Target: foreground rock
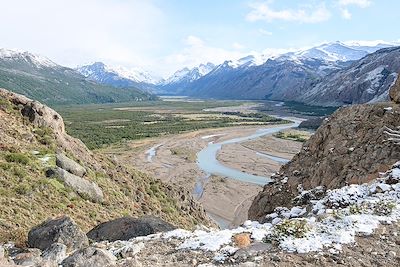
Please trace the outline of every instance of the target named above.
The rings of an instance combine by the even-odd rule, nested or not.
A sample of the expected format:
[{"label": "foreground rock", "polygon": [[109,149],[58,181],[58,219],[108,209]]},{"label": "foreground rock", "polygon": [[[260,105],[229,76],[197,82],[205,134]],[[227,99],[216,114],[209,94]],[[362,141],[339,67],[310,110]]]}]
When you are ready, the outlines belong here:
[{"label": "foreground rock", "polygon": [[77,176],[82,177],[86,174],[86,169],[76,162],[69,158],[63,154],[58,153],[56,156],[56,165],[61,168]]},{"label": "foreground rock", "polygon": [[64,267],[109,267],[114,265],[117,259],[108,251],[97,248],[91,247],[78,250],[64,260],[62,261],[61,265]]},{"label": "foreground rock", "polygon": [[170,231],[175,229],[175,227],[159,218],[154,216],[146,216],[141,218],[125,217],[117,219],[107,222],[105,222],[97,226],[87,233],[87,237],[95,241],[105,241],[128,240],[134,237],[145,236],[156,233]]},{"label": "foreground rock", "polygon": [[287,164],[283,166],[274,178],[275,183],[271,185],[266,185],[263,190],[253,201],[248,214],[250,219],[263,221],[266,214],[273,212],[274,208],[279,206],[290,207],[297,204],[291,200],[303,189],[307,190],[321,186],[327,189],[339,188],[348,184],[359,184],[370,181],[386,170],[400,158],[400,147],[384,141],[388,138],[383,130],[385,126],[393,129],[400,125],[400,107],[392,103],[383,103],[372,105],[358,105],[341,108],[328,119],[326,119],[322,125],[316,132],[303,146],[302,150]]},{"label": "foreground rock", "polygon": [[69,252],[70,251],[82,248],[88,246],[88,240],[86,236],[74,221],[67,216],[63,216],[55,219],[50,219],[35,227],[30,230],[28,234],[28,245],[33,248],[37,248],[43,250],[49,249],[53,244],[57,243],[64,244]]},{"label": "foreground rock", "polygon": [[400,75],[399,75],[395,83],[391,88],[389,92],[389,94],[390,100],[396,103],[400,103]]},{"label": "foreground rock", "polygon": [[60,264],[65,257],[66,259],[67,251],[67,246],[63,244],[59,243],[55,243],[53,244],[45,250],[43,251],[41,255],[44,260],[55,262],[55,263]]},{"label": "foreground rock", "polygon": [[63,169],[59,167],[49,170],[46,173],[47,176],[51,178],[56,178],[60,180],[67,186],[71,188],[76,192],[82,196],[94,202],[102,202],[104,198],[103,193],[100,187],[95,183],[70,173]]}]

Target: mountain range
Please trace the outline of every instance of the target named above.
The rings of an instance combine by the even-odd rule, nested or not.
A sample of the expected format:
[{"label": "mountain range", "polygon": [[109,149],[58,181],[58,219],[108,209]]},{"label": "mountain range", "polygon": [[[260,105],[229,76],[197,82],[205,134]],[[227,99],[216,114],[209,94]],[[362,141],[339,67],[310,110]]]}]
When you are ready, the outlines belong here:
[{"label": "mountain range", "polygon": [[121,67],[110,67],[100,61],[73,69],[61,66],[44,57],[27,52],[0,49],[0,86],[42,101],[51,104],[73,104],[113,102],[156,99],[153,94],[166,95],[183,95],[200,98],[295,101],[311,105],[338,106],[347,104],[371,102],[386,100],[388,90],[400,71],[400,55],[395,43],[378,42],[373,44],[352,42],[333,42],[297,51],[274,55],[260,54],[249,55],[237,60],[228,60],[218,65],[206,63],[193,68],[182,68],[166,79],[160,79],[141,69],[128,69]]},{"label": "mountain range", "polygon": [[346,104],[372,102],[386,100],[389,87],[394,81],[400,71],[400,62],[399,49],[392,44],[386,43],[380,43],[370,46],[353,43],[348,45],[340,42],[334,42],[303,50],[270,57],[264,62],[260,64],[256,57],[248,57],[235,61],[227,61],[217,66],[207,74],[181,87],[179,94],[202,98],[266,100],[294,101],[312,105],[333,106],[340,106]]},{"label": "mountain range", "polygon": [[70,104],[98,103],[148,100],[155,99],[155,96],[151,94],[132,87],[117,88],[91,81],[73,69],[61,66],[42,56],[26,52],[4,49],[0,49],[0,88],[5,88],[51,105]]}]

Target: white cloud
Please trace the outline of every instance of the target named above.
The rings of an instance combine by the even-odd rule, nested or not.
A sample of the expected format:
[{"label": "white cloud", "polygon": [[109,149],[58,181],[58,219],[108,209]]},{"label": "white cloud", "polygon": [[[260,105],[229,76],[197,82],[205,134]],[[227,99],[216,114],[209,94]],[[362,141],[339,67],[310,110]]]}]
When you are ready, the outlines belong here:
[{"label": "white cloud", "polygon": [[345,7],[351,5],[357,6],[361,8],[365,8],[370,6],[372,2],[369,0],[339,0],[338,2],[339,6]]},{"label": "white cloud", "polygon": [[237,42],[234,42],[232,45],[233,48],[236,49],[241,50],[239,49],[244,49],[245,47],[245,46]]},{"label": "white cloud", "polygon": [[258,30],[258,31],[260,34],[270,36],[274,34],[270,31],[268,31],[266,30],[261,28],[261,29]]},{"label": "white cloud", "polygon": [[249,6],[253,9],[247,14],[246,19],[253,22],[261,20],[269,22],[276,20],[289,21],[293,22],[308,23],[316,23],[328,20],[330,19],[331,15],[330,11],[326,8],[325,4],[321,4],[317,6],[310,6],[306,8],[292,9],[286,9],[276,10],[270,7],[270,2],[266,2],[264,3],[253,3]]},{"label": "white cloud", "polygon": [[232,51],[221,48],[208,45],[205,41],[200,38],[196,36],[190,35],[185,38],[183,42],[186,46],[183,50],[172,54],[162,59],[163,63],[168,66],[169,70],[167,74],[172,74],[176,70],[185,66],[191,68],[207,62],[211,62],[215,64],[219,64],[227,60],[233,60],[238,59],[249,54],[245,53],[235,50]]},{"label": "white cloud", "polygon": [[370,6],[372,2],[373,1],[367,0],[339,0],[338,3],[339,6],[341,11],[342,17],[346,19],[351,19],[352,15],[348,8],[348,6],[355,6],[361,8],[366,8]]},{"label": "white cloud", "polygon": [[352,15],[347,8],[343,8],[341,11],[342,17],[346,19],[351,19],[352,17]]},{"label": "white cloud", "polygon": [[150,1],[134,0],[125,1],[91,0],[37,0],[33,1],[23,0],[16,0],[10,1],[0,0],[2,11],[0,18],[0,35],[8,38],[2,38],[0,46],[8,48],[17,48],[23,50],[27,50],[45,55],[61,64],[69,66],[75,66],[75,64],[100,60],[113,64],[121,64],[129,66],[145,66],[151,64],[149,55],[162,46],[161,37],[163,33],[163,22],[165,18],[163,12]]}]

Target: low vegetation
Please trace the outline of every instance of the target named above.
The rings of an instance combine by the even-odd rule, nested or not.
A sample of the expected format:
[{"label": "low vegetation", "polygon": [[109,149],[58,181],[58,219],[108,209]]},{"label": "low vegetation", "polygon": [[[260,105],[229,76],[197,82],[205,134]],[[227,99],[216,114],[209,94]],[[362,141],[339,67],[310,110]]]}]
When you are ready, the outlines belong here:
[{"label": "low vegetation", "polygon": [[101,148],[111,144],[122,143],[127,140],[133,140],[151,137],[156,137],[168,134],[176,134],[188,131],[193,131],[206,128],[213,128],[243,125],[261,125],[275,123],[284,123],[285,121],[272,117],[262,113],[252,113],[203,111],[217,107],[241,105],[243,102],[221,101],[206,101],[196,102],[174,101],[152,101],[150,102],[144,102],[121,104],[111,104],[61,107],[57,108],[65,120],[67,132],[72,135],[80,139],[91,149]]},{"label": "low vegetation", "polygon": [[274,230],[273,236],[278,240],[287,237],[302,238],[306,236],[307,232],[309,232],[310,229],[308,225],[306,220],[299,219],[295,220],[290,220],[286,219],[281,222],[281,223],[277,224]]},{"label": "low vegetation", "polygon": [[290,140],[299,142],[303,142],[307,141],[310,137],[311,134],[309,132],[305,131],[291,130],[287,130],[289,131],[279,131],[278,133],[274,134],[275,137],[287,140]]}]

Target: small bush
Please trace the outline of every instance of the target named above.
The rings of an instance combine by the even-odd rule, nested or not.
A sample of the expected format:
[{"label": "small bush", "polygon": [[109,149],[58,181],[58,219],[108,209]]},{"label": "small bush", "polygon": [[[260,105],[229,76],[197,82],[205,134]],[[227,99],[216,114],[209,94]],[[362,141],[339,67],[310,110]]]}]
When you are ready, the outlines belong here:
[{"label": "small bush", "polygon": [[8,163],[1,162],[0,165],[0,169],[2,169],[6,171],[10,169],[12,165]]},{"label": "small bush", "polygon": [[27,184],[19,184],[15,189],[15,191],[17,194],[24,195],[28,194],[31,190],[31,187]]},{"label": "small bush", "polygon": [[275,231],[273,235],[278,239],[282,239],[284,237],[290,237],[301,238],[305,237],[307,232],[310,230],[306,220],[291,220],[285,219],[275,227]]},{"label": "small bush", "polygon": [[5,157],[4,157],[7,162],[12,162],[21,164],[26,165],[29,163],[29,157],[21,153],[8,153],[10,154],[6,154]]},{"label": "small bush", "polygon": [[16,167],[14,167],[12,172],[14,175],[15,176],[19,178],[25,178],[27,176],[27,172],[23,169]]},{"label": "small bush", "polygon": [[393,202],[387,201],[379,201],[379,202],[375,204],[374,211],[375,214],[380,215],[386,216],[387,215],[391,214],[393,210],[396,206],[397,205]]}]

